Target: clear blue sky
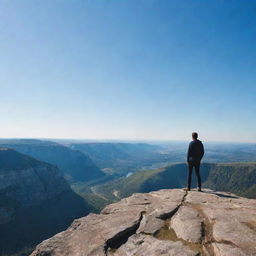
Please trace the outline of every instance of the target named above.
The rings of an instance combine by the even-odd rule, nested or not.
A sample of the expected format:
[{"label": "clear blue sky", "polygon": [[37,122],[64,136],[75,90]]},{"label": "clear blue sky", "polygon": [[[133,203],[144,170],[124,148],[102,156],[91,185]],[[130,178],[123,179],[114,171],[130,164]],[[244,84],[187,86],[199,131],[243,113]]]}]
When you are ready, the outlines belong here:
[{"label": "clear blue sky", "polygon": [[0,0],[0,137],[118,139],[148,139],[189,140],[192,131],[198,131],[202,141],[235,141],[256,142],[256,1],[246,0],[212,1],[206,0],[45,0]]}]

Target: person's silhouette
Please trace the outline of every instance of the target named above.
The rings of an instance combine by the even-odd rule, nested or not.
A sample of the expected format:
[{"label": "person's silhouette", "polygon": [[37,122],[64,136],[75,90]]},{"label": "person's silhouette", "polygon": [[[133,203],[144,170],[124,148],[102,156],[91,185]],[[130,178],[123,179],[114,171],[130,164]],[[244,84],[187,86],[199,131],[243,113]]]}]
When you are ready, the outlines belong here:
[{"label": "person's silhouette", "polygon": [[203,143],[199,140],[198,139],[198,134],[195,132],[193,132],[192,135],[192,140],[189,145],[187,155],[188,171],[187,190],[189,191],[191,188],[191,183],[192,171],[194,167],[197,178],[198,184],[198,191],[201,191],[201,186],[200,167],[200,163],[202,158],[204,154],[204,148]]}]

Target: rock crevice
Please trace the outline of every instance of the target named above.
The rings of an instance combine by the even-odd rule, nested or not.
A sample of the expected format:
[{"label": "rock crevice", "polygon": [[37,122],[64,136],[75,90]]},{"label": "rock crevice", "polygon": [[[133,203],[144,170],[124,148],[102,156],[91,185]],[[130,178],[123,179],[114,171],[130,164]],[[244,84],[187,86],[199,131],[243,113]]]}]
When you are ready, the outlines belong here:
[{"label": "rock crevice", "polygon": [[145,212],[141,212],[140,216],[137,222],[135,222],[132,226],[128,227],[125,229],[114,235],[114,236],[107,240],[104,246],[105,255],[107,256],[109,251],[114,251],[120,247],[127,242],[128,238],[134,234],[135,234],[140,225],[142,219]]}]

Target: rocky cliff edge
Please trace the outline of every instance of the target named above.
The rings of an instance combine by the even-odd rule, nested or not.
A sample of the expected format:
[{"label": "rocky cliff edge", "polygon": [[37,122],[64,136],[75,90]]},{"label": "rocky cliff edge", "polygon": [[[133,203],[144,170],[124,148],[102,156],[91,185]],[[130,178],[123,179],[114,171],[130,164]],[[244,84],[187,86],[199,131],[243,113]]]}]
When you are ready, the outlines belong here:
[{"label": "rocky cliff edge", "polygon": [[194,191],[186,192],[180,189],[166,189],[142,194],[138,193],[104,208],[100,214],[90,214],[86,217],[75,220],[68,229],[39,244],[31,256],[152,256],[197,256],[201,255],[210,256],[251,256],[256,255],[256,200],[239,197],[233,194],[208,190],[201,192]]}]

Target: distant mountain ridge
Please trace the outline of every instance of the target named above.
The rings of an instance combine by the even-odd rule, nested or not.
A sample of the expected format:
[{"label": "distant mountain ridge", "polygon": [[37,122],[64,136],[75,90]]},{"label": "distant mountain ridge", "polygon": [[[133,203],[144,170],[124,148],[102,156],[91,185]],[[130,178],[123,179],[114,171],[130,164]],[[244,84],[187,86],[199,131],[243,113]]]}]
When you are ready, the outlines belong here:
[{"label": "distant mountain ridge", "polygon": [[86,203],[82,198],[73,192],[57,167],[22,154],[12,149],[4,148],[0,148],[0,255],[4,255],[10,253],[14,253],[23,249],[31,247],[42,240],[66,228],[74,219],[87,214],[94,209]]},{"label": "distant mountain ridge", "polygon": [[[93,142],[81,143],[78,142],[74,143],[67,143],[68,146],[72,148],[80,151],[87,155],[101,168],[106,168],[105,172],[112,174],[125,175],[131,172],[135,172],[143,169],[145,170],[154,169],[167,166],[174,163],[181,163],[186,161],[186,155],[189,142],[170,142],[155,144],[144,143],[126,142]],[[221,143],[205,142],[203,141],[205,148],[205,152],[204,161],[208,163],[218,163],[241,162],[256,162],[256,143]]]},{"label": "distant mountain ridge", "polygon": [[79,151],[70,149],[70,148],[51,141],[44,141],[32,139],[0,139],[0,146],[5,147],[12,148],[22,153],[33,157],[41,161],[44,161],[53,164],[57,165],[62,172],[68,177],[72,180],[79,181],[90,181],[88,180],[104,177],[105,175],[93,162],[88,156]]},{"label": "distant mountain ridge", "polygon": [[135,169],[139,169],[144,166],[153,164],[165,159],[161,152],[162,147],[161,146],[143,143],[123,143],[99,142],[97,143],[81,143],[71,144],[68,146],[72,149],[78,150],[89,156],[100,168],[112,168],[117,170],[117,173],[121,173],[123,174]]}]

